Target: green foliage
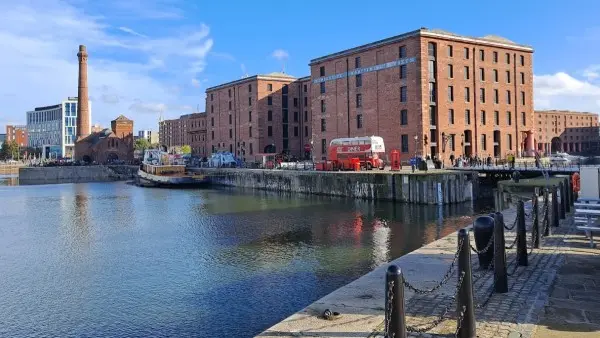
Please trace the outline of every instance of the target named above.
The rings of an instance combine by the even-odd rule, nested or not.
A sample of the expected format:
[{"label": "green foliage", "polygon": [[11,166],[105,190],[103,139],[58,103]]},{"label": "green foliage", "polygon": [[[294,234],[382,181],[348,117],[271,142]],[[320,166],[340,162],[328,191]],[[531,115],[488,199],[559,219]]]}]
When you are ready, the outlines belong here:
[{"label": "green foliage", "polygon": [[181,152],[184,154],[191,154],[192,150],[190,145],[183,145],[181,148]]},{"label": "green foliage", "polygon": [[7,160],[11,159],[15,159],[19,158],[19,147],[17,142],[15,141],[7,141],[2,144],[2,149],[1,147],[0,155],[3,159]]},{"label": "green foliage", "polygon": [[145,138],[138,138],[135,142],[134,146],[135,150],[138,150],[143,151],[150,148],[150,144],[148,140]]}]

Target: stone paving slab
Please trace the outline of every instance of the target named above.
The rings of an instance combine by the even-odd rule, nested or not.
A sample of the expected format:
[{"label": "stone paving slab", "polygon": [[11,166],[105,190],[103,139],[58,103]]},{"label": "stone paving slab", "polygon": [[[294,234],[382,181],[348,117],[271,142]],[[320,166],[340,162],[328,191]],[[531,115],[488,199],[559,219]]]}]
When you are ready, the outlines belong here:
[{"label": "stone paving slab", "polygon": [[557,276],[550,291],[549,301],[544,307],[536,333],[535,337],[600,337],[600,251],[596,248],[589,248],[589,243],[582,233],[566,233],[564,239],[565,245],[562,251],[564,256],[564,264],[558,269]]},{"label": "stone paving slab", "polygon": [[[384,289],[385,272],[389,264],[395,264],[402,268],[407,281],[419,288],[431,288],[442,279],[454,257],[457,245],[457,234],[453,233],[422,248],[379,267],[366,275],[326,296],[262,333],[257,337],[292,337],[303,336],[326,337],[383,337],[385,296]],[[542,248],[531,250],[527,267],[516,266],[516,253],[514,248],[507,250],[507,257],[509,292],[504,294],[493,293],[494,275],[492,270],[480,271],[477,256],[472,254],[474,289],[478,337],[506,337],[517,332],[519,337],[532,337],[544,307],[550,300],[549,294],[559,267],[563,265],[564,257],[560,251],[565,242],[563,238],[570,230],[558,232],[553,228],[555,235],[542,239]],[[415,294],[405,289],[406,324],[416,328],[426,326],[436,320],[442,320],[440,324],[425,333],[409,333],[410,337],[453,337],[457,326],[454,295],[457,287],[458,276],[455,270],[449,281],[433,294]],[[325,309],[341,312],[342,316],[333,322],[318,318]],[[503,212],[507,227],[513,224],[517,214],[513,208]],[[515,236],[514,231],[505,231],[506,245],[512,243]],[[600,287],[594,279],[585,282],[584,287],[593,288]],[[570,219],[561,221],[561,228],[572,229]],[[570,298],[581,296],[568,290]],[[442,316],[445,308],[449,311]],[[475,245],[473,237],[470,244]]]}]

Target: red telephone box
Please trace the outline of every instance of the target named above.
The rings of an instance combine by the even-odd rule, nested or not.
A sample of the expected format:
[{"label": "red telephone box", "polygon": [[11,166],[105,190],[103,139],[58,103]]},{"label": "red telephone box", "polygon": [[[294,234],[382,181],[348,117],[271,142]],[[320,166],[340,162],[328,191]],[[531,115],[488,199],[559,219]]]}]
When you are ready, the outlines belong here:
[{"label": "red telephone box", "polygon": [[391,151],[391,169],[389,170],[395,171],[399,171],[401,168],[400,156],[400,152],[397,150],[395,149]]}]

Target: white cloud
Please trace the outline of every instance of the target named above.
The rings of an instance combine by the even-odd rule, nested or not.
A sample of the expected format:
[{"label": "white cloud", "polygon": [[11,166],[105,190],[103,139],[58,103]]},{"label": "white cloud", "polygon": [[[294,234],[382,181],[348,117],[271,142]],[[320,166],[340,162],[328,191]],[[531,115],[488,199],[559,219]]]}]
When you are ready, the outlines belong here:
[{"label": "white cloud", "polygon": [[124,31],[122,32],[128,33],[132,35],[140,37],[147,38],[148,36],[141,34],[130,28],[126,27],[121,26],[123,27],[119,27],[119,30]]},{"label": "white cloud", "polygon": [[[92,104],[92,119],[104,125],[120,114],[124,114],[135,121],[135,128],[157,128],[156,118],[148,118],[148,113],[158,112],[158,106],[167,114],[174,115],[184,113],[192,105],[196,106],[198,98],[184,96],[180,88],[190,77],[196,79],[206,66],[205,60],[213,45],[208,26],[201,24],[197,27],[181,27],[173,33],[157,37],[152,34],[145,35],[134,30],[135,25],[112,26],[109,21],[112,17],[88,15],[93,12],[84,7],[78,7],[61,0],[31,0],[18,5],[8,2],[0,2],[0,45],[11,46],[11,53],[0,53],[0,74],[11,81],[0,81],[0,97],[4,98],[0,131],[5,121],[24,122],[25,112],[39,106],[54,104],[67,97],[77,95],[77,51],[79,43],[86,45],[89,53],[88,79],[91,97],[96,98]],[[150,0],[143,3],[154,9],[163,7],[151,4],[165,0]],[[135,19],[157,16],[147,12]],[[94,3],[85,0],[75,0],[85,5]],[[138,14],[130,11],[129,16]]]},{"label": "white cloud", "polygon": [[282,49],[276,49],[272,54],[271,56],[276,59],[281,61],[286,59],[290,57],[289,56],[288,52]]},{"label": "white cloud", "polygon": [[599,78],[600,78],[600,65],[592,65],[584,69],[582,73],[584,77],[586,77],[589,81],[593,81]]},{"label": "white cloud", "polygon": [[588,81],[578,79],[564,72],[559,72],[554,74],[534,76],[534,101],[535,109],[561,109],[579,111],[600,112],[600,86]]},{"label": "white cloud", "polygon": [[194,78],[191,81],[192,86],[196,87],[196,88],[200,87],[200,81]]}]

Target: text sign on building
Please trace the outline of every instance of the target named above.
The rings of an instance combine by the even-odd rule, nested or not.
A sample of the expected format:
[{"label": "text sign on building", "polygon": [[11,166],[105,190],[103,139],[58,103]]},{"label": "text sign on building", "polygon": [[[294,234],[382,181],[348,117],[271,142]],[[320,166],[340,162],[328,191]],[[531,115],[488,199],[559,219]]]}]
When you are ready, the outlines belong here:
[{"label": "text sign on building", "polygon": [[415,62],[416,62],[416,57],[400,59],[382,64],[377,65],[368,67],[353,69],[355,70],[350,71],[319,78],[313,80],[314,85],[315,84],[328,81],[340,79],[344,78],[348,76],[352,76],[381,70],[400,66]]}]

